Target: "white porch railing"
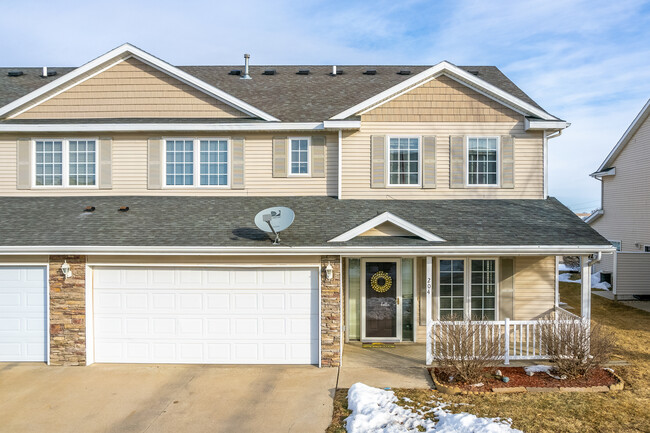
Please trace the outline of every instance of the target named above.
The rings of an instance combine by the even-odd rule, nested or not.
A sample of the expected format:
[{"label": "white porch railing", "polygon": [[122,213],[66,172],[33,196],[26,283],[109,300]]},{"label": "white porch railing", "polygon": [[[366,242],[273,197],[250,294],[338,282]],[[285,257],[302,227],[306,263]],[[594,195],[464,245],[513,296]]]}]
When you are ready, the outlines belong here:
[{"label": "white porch railing", "polygon": [[511,360],[536,360],[549,359],[544,350],[542,326],[552,324],[579,322],[582,318],[561,308],[557,309],[548,320],[529,320],[523,321],[511,320],[507,318],[503,321],[479,321],[465,322],[461,321],[453,322],[433,321],[429,322],[427,338],[430,342],[431,350],[427,352],[427,366],[432,363],[437,346],[436,336],[440,334],[436,331],[441,327],[451,325],[460,326],[475,326],[480,327],[475,334],[477,347],[484,341],[497,341],[502,350],[504,364],[508,365]]}]

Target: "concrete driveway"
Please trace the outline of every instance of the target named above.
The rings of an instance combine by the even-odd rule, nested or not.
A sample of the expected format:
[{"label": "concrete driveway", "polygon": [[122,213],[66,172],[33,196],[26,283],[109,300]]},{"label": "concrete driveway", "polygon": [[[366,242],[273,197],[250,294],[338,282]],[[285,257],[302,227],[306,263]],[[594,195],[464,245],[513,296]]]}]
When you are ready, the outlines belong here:
[{"label": "concrete driveway", "polygon": [[185,365],[121,365],[99,364],[86,367],[50,367],[39,364],[0,363],[0,432],[151,432],[323,432],[331,421],[333,396],[336,386],[338,369],[306,366],[235,366]]}]

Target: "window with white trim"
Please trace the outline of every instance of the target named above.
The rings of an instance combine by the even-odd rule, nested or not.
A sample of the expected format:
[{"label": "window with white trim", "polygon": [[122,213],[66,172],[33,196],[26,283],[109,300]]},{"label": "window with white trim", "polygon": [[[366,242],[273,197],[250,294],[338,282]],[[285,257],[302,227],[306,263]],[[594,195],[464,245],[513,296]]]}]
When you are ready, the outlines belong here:
[{"label": "window with white trim", "polygon": [[57,139],[53,140],[34,140],[34,186],[57,187],[92,187],[97,185],[96,173],[97,169],[97,142],[93,139]]},{"label": "window with white trim", "polygon": [[497,137],[469,137],[467,144],[467,181],[468,185],[498,185],[498,163],[499,141]]},{"label": "window with white trim", "polygon": [[289,161],[290,167],[290,175],[309,175],[310,145],[310,139],[307,137],[290,138],[290,157]]},{"label": "window with white trim", "polygon": [[226,139],[213,140],[200,140],[200,185],[205,186],[224,186],[228,184],[228,143]]},{"label": "window with white trim", "polygon": [[439,298],[440,302],[440,320],[451,320],[449,319],[461,320],[465,318],[464,310],[465,288],[465,260],[440,260],[439,283],[440,281],[440,294]]},{"label": "window with white trim", "polygon": [[420,140],[416,137],[389,137],[389,144],[388,154],[389,164],[389,185],[412,185],[416,186],[420,184]]},{"label": "window with white trim", "polygon": [[224,187],[229,185],[229,140],[225,138],[205,138],[201,139],[165,139],[165,186],[170,187]]},{"label": "window with white trim", "polygon": [[495,268],[496,264],[496,260],[471,260],[471,276],[470,280],[471,288],[470,296],[471,308],[471,318],[479,320],[495,320],[496,296],[496,272]]},{"label": "window with white trim", "polygon": [[622,246],[622,242],[621,241],[617,241],[612,240],[608,241],[616,248],[616,251],[621,251]]},{"label": "window with white trim", "polygon": [[[439,304],[438,308],[440,320],[463,320],[469,318],[476,320],[496,320],[497,314],[497,259],[439,259],[438,287],[439,293]],[[468,262],[470,267],[465,267]]]}]

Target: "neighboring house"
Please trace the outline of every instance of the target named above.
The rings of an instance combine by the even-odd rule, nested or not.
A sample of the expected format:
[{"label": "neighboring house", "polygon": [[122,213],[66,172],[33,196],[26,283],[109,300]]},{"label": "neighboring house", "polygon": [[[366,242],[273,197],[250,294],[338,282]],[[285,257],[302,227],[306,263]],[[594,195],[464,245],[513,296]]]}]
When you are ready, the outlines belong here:
[{"label": "neighboring house", "polygon": [[[253,66],[249,67],[203,66],[175,67],[127,43],[78,68],[4,68],[0,73],[0,360],[79,364],[98,362],[153,363],[291,363],[339,366],[346,341],[424,341],[433,322],[453,315],[491,320],[531,320],[557,310],[557,261],[563,255],[586,256],[614,250],[608,242],[555,199],[547,197],[547,140],[569,124],[542,109],[494,66],[458,67],[444,61],[434,66]],[[280,205],[295,211],[295,222],[281,234],[279,245],[253,224],[257,212]],[[583,316],[589,317],[589,298],[583,298]]]},{"label": "neighboring house", "polygon": [[612,289],[616,299],[630,299],[637,295],[650,295],[650,219],[650,173],[648,153],[650,149],[650,100],[649,100],[598,169],[591,176],[601,181],[601,208],[592,213],[585,221],[616,246],[616,252],[605,256],[597,268],[604,274],[606,280],[612,284]]}]

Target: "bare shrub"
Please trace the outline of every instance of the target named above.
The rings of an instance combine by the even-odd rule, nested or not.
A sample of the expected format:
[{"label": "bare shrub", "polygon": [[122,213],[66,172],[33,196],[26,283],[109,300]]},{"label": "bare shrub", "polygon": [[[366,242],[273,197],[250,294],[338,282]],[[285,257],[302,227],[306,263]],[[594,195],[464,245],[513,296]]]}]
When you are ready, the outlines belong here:
[{"label": "bare shrub", "polygon": [[607,362],[613,349],[613,340],[611,336],[603,331],[602,327],[597,324],[592,327],[588,321],[580,319],[574,320],[544,320],[540,321],[542,343],[542,347],[551,361],[555,363],[555,369],[557,373],[570,379],[583,376]]},{"label": "bare shrub", "polygon": [[564,256],[562,259],[563,263],[567,266],[575,269],[579,269],[581,264],[579,256]]},{"label": "bare shrub", "polygon": [[480,382],[484,375],[485,368],[496,365],[504,354],[499,342],[499,334],[492,328],[486,328],[480,321],[466,320],[453,320],[440,322],[433,327],[432,332],[433,345],[432,350],[433,360],[438,363],[438,368],[448,375],[453,376],[460,382],[471,383]]}]

